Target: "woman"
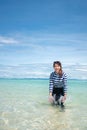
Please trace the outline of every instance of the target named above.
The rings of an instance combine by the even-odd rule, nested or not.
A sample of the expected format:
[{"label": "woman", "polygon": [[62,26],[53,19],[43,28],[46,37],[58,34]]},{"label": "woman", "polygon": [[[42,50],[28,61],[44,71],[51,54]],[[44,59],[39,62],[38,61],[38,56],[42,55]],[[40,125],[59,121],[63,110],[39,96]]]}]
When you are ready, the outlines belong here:
[{"label": "woman", "polygon": [[[51,98],[52,96],[55,97],[55,100],[59,106],[60,104],[62,108],[64,107],[64,103],[66,99],[67,93],[67,78],[65,73],[63,72],[61,62],[59,61],[55,61],[53,64],[54,72],[51,73],[50,76],[49,90],[49,94]],[[59,103],[60,100],[59,99],[61,98],[61,105],[60,102]]]}]

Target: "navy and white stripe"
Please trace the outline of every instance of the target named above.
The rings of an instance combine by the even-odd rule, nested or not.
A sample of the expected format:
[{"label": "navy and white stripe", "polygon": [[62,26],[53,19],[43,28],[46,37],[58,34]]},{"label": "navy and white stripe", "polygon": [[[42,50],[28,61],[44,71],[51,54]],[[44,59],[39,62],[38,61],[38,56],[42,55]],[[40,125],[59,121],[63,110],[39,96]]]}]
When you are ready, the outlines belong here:
[{"label": "navy and white stripe", "polygon": [[60,77],[56,72],[52,72],[50,75],[49,88],[49,92],[53,93],[51,92],[53,92],[53,87],[58,88],[62,88],[63,86],[64,90],[64,93],[67,93],[67,78],[66,73],[63,72],[62,76]]}]

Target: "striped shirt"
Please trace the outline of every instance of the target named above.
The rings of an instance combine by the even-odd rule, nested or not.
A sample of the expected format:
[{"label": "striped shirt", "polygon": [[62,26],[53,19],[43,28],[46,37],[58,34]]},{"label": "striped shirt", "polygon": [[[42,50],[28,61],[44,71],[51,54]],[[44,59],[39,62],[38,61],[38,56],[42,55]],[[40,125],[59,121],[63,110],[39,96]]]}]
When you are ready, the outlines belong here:
[{"label": "striped shirt", "polygon": [[50,74],[49,88],[49,92],[53,93],[51,92],[53,92],[53,87],[58,88],[62,88],[63,86],[64,90],[64,93],[67,93],[67,78],[66,73],[63,72],[62,76],[60,78],[59,73],[58,75],[55,71]]}]

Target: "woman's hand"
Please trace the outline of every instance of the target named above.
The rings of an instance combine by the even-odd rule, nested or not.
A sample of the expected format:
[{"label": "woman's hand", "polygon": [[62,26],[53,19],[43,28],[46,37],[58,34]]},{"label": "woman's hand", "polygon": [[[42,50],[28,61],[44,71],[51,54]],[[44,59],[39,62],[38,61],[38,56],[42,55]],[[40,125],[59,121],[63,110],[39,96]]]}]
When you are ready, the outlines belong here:
[{"label": "woman's hand", "polygon": [[49,96],[52,96],[52,93],[50,93]]},{"label": "woman's hand", "polygon": [[54,96],[53,98],[52,93],[49,93],[49,98],[48,98],[50,103],[53,103],[54,101]]},{"label": "woman's hand", "polygon": [[64,96],[64,100],[66,100],[67,95],[65,93]]},{"label": "woman's hand", "polygon": [[65,102],[66,98],[67,95],[65,94],[62,99],[62,102]]}]

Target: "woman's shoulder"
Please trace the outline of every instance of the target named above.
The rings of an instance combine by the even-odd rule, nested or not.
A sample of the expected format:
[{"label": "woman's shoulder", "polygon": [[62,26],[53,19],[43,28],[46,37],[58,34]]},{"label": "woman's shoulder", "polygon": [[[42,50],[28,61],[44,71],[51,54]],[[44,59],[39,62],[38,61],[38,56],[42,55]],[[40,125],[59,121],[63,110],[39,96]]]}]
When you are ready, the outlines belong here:
[{"label": "woman's shoulder", "polygon": [[63,77],[66,77],[67,79],[67,75],[64,71],[63,73]]},{"label": "woman's shoulder", "polygon": [[51,72],[50,75],[51,76],[53,77],[55,73],[56,72]]}]

